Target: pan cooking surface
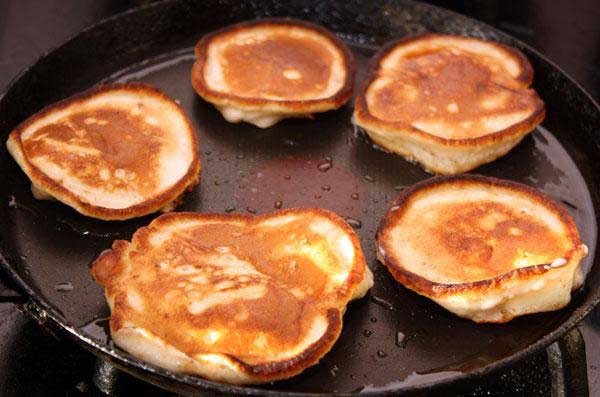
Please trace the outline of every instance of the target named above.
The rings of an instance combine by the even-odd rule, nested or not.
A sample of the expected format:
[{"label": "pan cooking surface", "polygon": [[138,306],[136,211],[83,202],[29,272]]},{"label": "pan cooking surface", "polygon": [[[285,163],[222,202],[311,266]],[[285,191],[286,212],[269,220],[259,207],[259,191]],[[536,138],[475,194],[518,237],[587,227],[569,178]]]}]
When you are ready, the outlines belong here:
[{"label": "pan cooking surface", "polygon": [[[192,49],[188,48],[143,62],[109,77],[105,81],[142,81],[156,86],[180,102],[199,132],[203,168],[201,185],[186,196],[180,211],[263,213],[279,208],[310,206],[327,208],[348,219],[358,232],[367,261],[375,275],[375,285],[367,297],[349,305],[345,318],[342,336],[320,364],[292,379],[263,387],[268,389],[307,392],[342,392],[382,390],[429,383],[467,371],[473,371],[525,348],[563,323],[581,301],[581,294],[576,294],[570,306],[560,311],[523,317],[504,325],[478,325],[459,318],[394,282],[386,269],[376,261],[374,236],[378,222],[395,196],[405,187],[430,176],[419,167],[378,149],[351,122],[352,105],[308,119],[286,120],[269,129],[261,130],[248,125],[226,123],[215,109],[196,95],[189,82],[189,73],[194,58]],[[36,201],[31,195],[28,180],[5,155],[6,183],[2,186],[10,239],[18,253],[16,266],[23,269],[22,276],[38,293],[60,311],[65,320],[99,341],[111,344],[107,331],[108,309],[101,289],[91,279],[88,269],[92,260],[115,239],[128,239],[137,228],[150,222],[156,215],[123,222],[103,222],[84,217],[60,203]],[[593,256],[596,236],[595,213],[586,184],[571,157],[549,130],[540,127],[507,155],[474,171],[481,174],[510,179],[536,187],[564,204],[579,226],[582,240],[591,248],[583,268],[589,270]],[[363,45],[351,45],[358,65],[358,82],[374,49]]]}]

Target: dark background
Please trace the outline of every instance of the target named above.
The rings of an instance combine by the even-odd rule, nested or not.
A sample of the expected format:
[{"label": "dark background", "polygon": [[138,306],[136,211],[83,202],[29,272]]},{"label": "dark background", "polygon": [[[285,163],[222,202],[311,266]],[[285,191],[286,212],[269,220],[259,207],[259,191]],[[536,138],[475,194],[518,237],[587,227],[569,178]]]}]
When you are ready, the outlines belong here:
[{"label": "dark background", "polygon": [[[484,21],[528,43],[557,64],[597,100],[600,94],[600,2],[596,0],[583,0],[461,1],[436,0],[428,2]],[[92,357],[70,342],[57,340],[43,332],[38,325],[21,312],[18,306],[0,294],[0,395],[76,395],[90,388],[90,382],[94,361]],[[100,0],[0,0],[0,93],[20,70],[85,27],[111,15],[146,1]],[[600,311],[596,310],[579,326],[586,339],[588,375],[591,395],[600,395]],[[495,388],[497,394],[523,394],[527,391],[503,384],[502,376],[522,377],[518,366],[506,371],[496,380],[483,379],[482,383]],[[127,383],[129,391],[141,391],[146,395],[157,393],[130,379]],[[480,386],[469,386],[457,391],[487,394]],[[544,357],[533,357],[530,362],[544,362]]]}]

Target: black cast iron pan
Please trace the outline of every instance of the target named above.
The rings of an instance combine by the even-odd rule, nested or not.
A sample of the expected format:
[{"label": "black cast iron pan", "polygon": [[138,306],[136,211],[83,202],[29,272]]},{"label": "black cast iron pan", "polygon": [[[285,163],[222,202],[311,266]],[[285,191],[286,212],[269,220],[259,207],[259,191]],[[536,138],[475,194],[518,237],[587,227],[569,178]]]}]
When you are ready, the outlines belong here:
[{"label": "black cast iron pan", "polygon": [[[273,210],[276,200],[287,206],[321,206],[353,219],[376,283],[368,297],[350,305],[340,339],[319,365],[290,380],[260,387],[236,387],[171,373],[135,359],[112,344],[106,330],[108,311],[101,289],[90,279],[89,263],[115,239],[128,239],[137,228],[148,223],[155,215],[124,222],[103,222],[84,217],[60,203],[34,201],[29,189],[29,181],[1,145],[0,201],[0,250],[3,268],[28,300],[26,307],[45,323],[121,369],[169,389],[186,393],[346,393],[413,392],[478,376],[511,363],[549,344],[575,326],[600,299],[600,263],[593,264],[600,199],[600,131],[600,109],[575,82],[533,49],[484,24],[441,9],[405,1],[267,2],[218,1],[167,1],[136,9],[106,20],[86,30],[42,58],[16,78],[0,101],[0,135],[4,141],[11,129],[44,106],[102,82],[139,80],[155,85],[180,102],[199,131],[203,164],[202,185],[186,196],[181,210],[212,212],[234,211],[262,213]],[[239,21],[272,16],[288,16],[314,21],[332,30],[349,43],[357,59],[360,81],[366,60],[387,40],[429,31],[453,33],[488,38],[521,48],[531,60],[535,71],[534,87],[547,104],[548,116],[542,125],[504,158],[478,169],[477,173],[516,180],[538,188],[562,202],[575,219],[590,252],[583,265],[588,274],[585,287],[574,296],[571,305],[560,311],[522,317],[504,325],[478,325],[457,317],[395,283],[385,268],[375,261],[374,236],[377,223],[400,189],[430,176],[418,167],[377,149],[350,123],[352,105],[309,119],[286,120],[267,130],[226,123],[214,108],[197,97],[189,82],[194,43],[206,32]],[[327,161],[334,165],[323,173],[318,166]]]}]

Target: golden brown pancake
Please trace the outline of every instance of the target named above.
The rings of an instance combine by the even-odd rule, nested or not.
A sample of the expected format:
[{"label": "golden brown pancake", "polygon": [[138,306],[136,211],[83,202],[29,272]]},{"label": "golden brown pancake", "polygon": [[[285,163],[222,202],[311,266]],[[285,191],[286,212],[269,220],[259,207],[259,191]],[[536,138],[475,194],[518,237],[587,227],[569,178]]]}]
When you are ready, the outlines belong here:
[{"label": "golden brown pancake", "polygon": [[377,236],[379,260],[385,264],[395,279],[408,288],[433,300],[455,314],[479,322],[506,322],[519,315],[560,309],[570,302],[571,291],[581,286],[583,279],[579,261],[587,254],[587,247],[581,243],[576,225],[573,220],[561,206],[532,188],[513,182],[486,177],[465,175],[461,176],[432,178],[415,185],[401,194],[391,206],[380,225]]},{"label": "golden brown pancake", "polygon": [[268,127],[287,117],[307,117],[314,113],[335,109],[347,102],[352,93],[354,77],[354,59],[347,46],[324,28],[300,20],[288,19],[266,19],[233,25],[204,36],[196,45],[197,60],[192,68],[192,84],[199,95],[219,109],[228,122],[246,121],[262,128]]},{"label": "golden brown pancake", "polygon": [[135,233],[131,242],[117,241],[93,263],[92,275],[104,288],[112,313],[110,322],[111,336],[117,345],[141,359],[176,372],[200,375],[209,379],[238,384],[261,383],[290,377],[317,363],[330,349],[340,334],[343,314],[349,301],[364,296],[373,283],[371,274],[365,263],[358,239],[351,227],[335,214],[321,209],[293,209],[262,216],[186,213],[166,213]]},{"label": "golden brown pancake", "polygon": [[375,56],[356,100],[354,116],[355,122],[367,132],[374,142],[386,149],[418,162],[429,171],[442,174],[453,174],[467,171],[504,155],[543,120],[545,113],[544,103],[530,86],[533,78],[532,67],[524,55],[516,49],[497,43],[459,36],[429,34],[391,43]]},{"label": "golden brown pancake", "polygon": [[34,196],[39,199],[57,199],[85,215],[106,220],[126,219],[145,215],[160,210],[171,210],[177,203],[183,192],[199,182],[200,162],[196,132],[181,108],[161,91],[144,84],[134,83],[101,86],[49,106],[25,121],[11,133],[7,142],[8,150],[30,179]]}]

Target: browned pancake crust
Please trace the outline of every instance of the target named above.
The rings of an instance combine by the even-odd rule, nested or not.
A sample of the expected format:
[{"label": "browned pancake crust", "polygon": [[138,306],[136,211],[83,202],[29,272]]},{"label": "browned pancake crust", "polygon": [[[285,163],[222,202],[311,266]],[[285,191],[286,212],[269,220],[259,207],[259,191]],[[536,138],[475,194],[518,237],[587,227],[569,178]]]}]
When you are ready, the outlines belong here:
[{"label": "browned pancake crust", "polygon": [[[78,210],[86,215],[101,219],[110,220],[128,219],[157,211],[169,203],[175,200],[187,190],[191,190],[200,180],[201,164],[199,154],[195,151],[195,156],[185,176],[170,188],[158,195],[141,203],[125,208],[118,209],[101,207],[84,202],[75,194],[52,179],[31,163],[28,159],[28,154],[33,154],[44,149],[34,142],[24,146],[21,137],[21,133],[37,120],[72,105],[85,102],[96,95],[114,90],[126,90],[144,96],[153,96],[165,101],[174,101],[161,91],[149,85],[142,83],[119,84],[101,85],[50,105],[46,107],[17,126],[9,135],[9,139],[15,142],[24,154],[23,159],[27,165],[30,173],[35,184],[53,196],[60,197],[63,202],[74,203]],[[99,149],[108,149],[115,145],[124,145],[128,147],[123,156],[111,158],[114,162],[133,165],[133,154],[147,155],[153,152],[140,147],[139,140],[130,142],[121,139],[110,142],[105,141],[100,134],[90,134],[96,138],[94,144]],[[108,119],[122,127],[126,127],[129,123],[121,112],[107,111],[102,117]],[[181,107],[175,103],[187,124],[194,147],[198,147],[198,138],[194,128]],[[54,135],[59,141],[69,137],[66,133],[52,126],[48,132]],[[153,176],[148,176],[142,189],[151,191],[153,184]],[[85,124],[85,117],[73,121],[89,130],[90,126]],[[155,146],[157,142],[149,138],[144,140],[144,145]],[[139,162],[135,165],[143,171],[144,167],[143,163]],[[63,157],[64,153],[50,153],[55,156]]]},{"label": "browned pancake crust", "polygon": [[[567,237],[572,243],[572,249],[563,257],[569,262],[573,255],[580,247],[579,233],[576,224],[564,208],[542,193],[528,186],[511,181],[477,175],[466,175],[440,176],[431,178],[418,183],[404,190],[396,199],[380,223],[376,237],[379,246],[383,247],[385,251],[392,252],[393,248],[387,246],[384,234],[387,229],[395,224],[402,216],[414,194],[418,192],[424,192],[435,189],[439,186],[450,183],[454,185],[478,183],[482,183],[507,189],[519,194],[524,194],[530,199],[542,205],[558,216],[567,228]],[[489,289],[493,289],[504,283],[514,279],[520,279],[524,280],[554,270],[549,264],[542,264],[514,269],[498,276],[488,279],[465,283],[447,284],[434,282],[409,271],[391,255],[380,256],[380,259],[388,269],[395,279],[407,287],[427,296],[442,296],[451,294],[461,291],[471,291],[475,293],[482,293]],[[468,247],[469,242],[465,240],[459,243],[458,250],[467,251],[472,247]],[[453,244],[452,240],[446,243]]]},{"label": "browned pancake crust", "polygon": [[[269,18],[260,20],[243,22],[223,28],[203,36],[195,46],[196,60],[191,71],[191,82],[198,95],[210,102],[221,104],[230,104],[238,107],[255,109],[273,103],[286,108],[287,112],[303,114],[314,112],[324,108],[338,108],[350,99],[353,91],[355,68],[354,57],[346,44],[326,29],[318,25],[301,20],[290,18]],[[220,37],[256,27],[280,27],[282,26],[297,26],[317,32],[333,43],[343,56],[346,73],[345,83],[335,94],[327,98],[307,100],[271,100],[263,98],[241,97],[213,90],[209,88],[204,78],[204,68],[208,57],[207,50],[210,44],[215,38]],[[234,65],[228,77],[242,90],[246,91],[256,84],[249,84],[258,80],[279,91],[283,96],[291,90],[305,89],[309,85],[296,86],[288,80],[284,81],[279,79],[273,80],[271,74],[257,68],[260,64],[253,64],[252,60],[257,56],[261,56],[260,52],[266,50],[294,60],[302,71],[312,74],[310,81],[312,83],[322,78],[323,69],[329,66],[313,62],[307,64],[304,58],[295,56],[294,51],[285,45],[277,46],[273,42],[270,48],[257,48],[251,49],[249,55],[241,54],[232,55],[234,60],[243,61],[243,65]],[[318,45],[308,46],[304,43],[297,43],[285,37],[286,44],[290,44],[306,54],[323,56],[324,52]],[[316,64],[317,70],[313,69]]]},{"label": "browned pancake crust", "polygon": [[[533,92],[536,102],[536,107],[531,116],[505,129],[488,134],[472,138],[446,138],[431,134],[402,121],[396,121],[384,120],[373,115],[367,106],[366,97],[367,91],[372,82],[378,78],[379,65],[384,58],[397,47],[411,43],[438,37],[455,37],[463,40],[464,36],[443,35],[431,33],[412,37],[389,43],[380,49],[370,61],[365,78],[359,88],[355,101],[355,114],[366,124],[383,129],[398,131],[404,134],[412,134],[448,146],[476,146],[485,145],[506,140],[532,130],[545,119],[545,106],[543,101]],[[482,40],[469,37],[468,40],[475,40],[494,45],[511,54],[519,62],[521,73],[516,79],[518,83],[522,84],[522,87],[511,87],[516,90],[527,88],[533,82],[533,69],[530,63],[523,53],[517,49],[500,43]],[[453,102],[453,98],[447,98],[444,103]],[[417,111],[412,108],[412,112]],[[465,77],[474,77],[466,75]]]},{"label": "browned pancake crust", "polygon": [[[210,252],[219,246],[232,246],[233,254],[242,259],[250,259],[262,273],[285,279],[285,283],[303,289],[314,288],[314,292],[303,301],[289,302],[284,294],[271,291],[256,303],[253,311],[250,306],[250,315],[247,319],[231,322],[240,309],[235,303],[211,309],[198,316],[183,310],[164,313],[159,303],[154,307],[158,317],[152,318],[146,314],[141,315],[128,308],[125,295],[116,295],[110,322],[112,332],[119,330],[126,320],[148,330],[187,355],[215,352],[203,349],[199,340],[191,340],[179,333],[195,326],[202,327],[208,324],[219,324],[229,328],[243,330],[264,329],[277,336],[283,346],[294,345],[302,334],[303,318],[311,319],[310,311],[325,309],[328,325],[326,332],[315,342],[299,354],[287,360],[268,362],[254,362],[243,355],[250,350],[251,341],[240,340],[230,345],[219,346],[219,354],[224,354],[242,366],[243,371],[255,378],[265,381],[288,378],[301,372],[306,368],[318,362],[321,357],[329,351],[341,332],[343,312],[357,285],[362,282],[366,266],[358,238],[351,227],[334,213],[322,209],[308,208],[304,209],[290,209],[260,216],[230,214],[169,213],[156,218],[151,224],[138,230],[132,238],[138,248],[147,252],[150,248],[148,238],[152,230],[178,224],[183,219],[193,218],[204,221],[243,222],[244,226],[235,226],[222,224],[204,226],[207,230],[184,239],[180,236],[172,238],[173,249],[179,255],[189,251],[190,255],[187,263],[194,263],[194,254]],[[291,233],[307,233],[304,223],[274,228],[270,234],[259,236],[265,229],[252,230],[252,226],[263,220],[290,214],[302,214],[308,224],[313,216],[326,217],[345,232],[351,239],[355,255],[352,270],[344,284],[338,288],[333,295],[326,295],[320,289],[326,276],[306,258],[296,257],[300,274],[292,278],[287,276],[284,264],[272,255],[278,241],[286,238]],[[119,289],[119,276],[126,271],[121,256],[130,243],[119,239],[113,243],[112,249],[102,253],[92,266],[92,274],[95,280],[105,288],[108,297]],[[153,279],[147,291],[148,296],[160,296],[174,281],[169,277],[161,280]],[[140,279],[152,278],[155,270],[149,260],[138,273]],[[159,259],[163,260],[171,253],[168,247],[162,254]],[[231,237],[245,229],[250,229],[236,237]]]}]

